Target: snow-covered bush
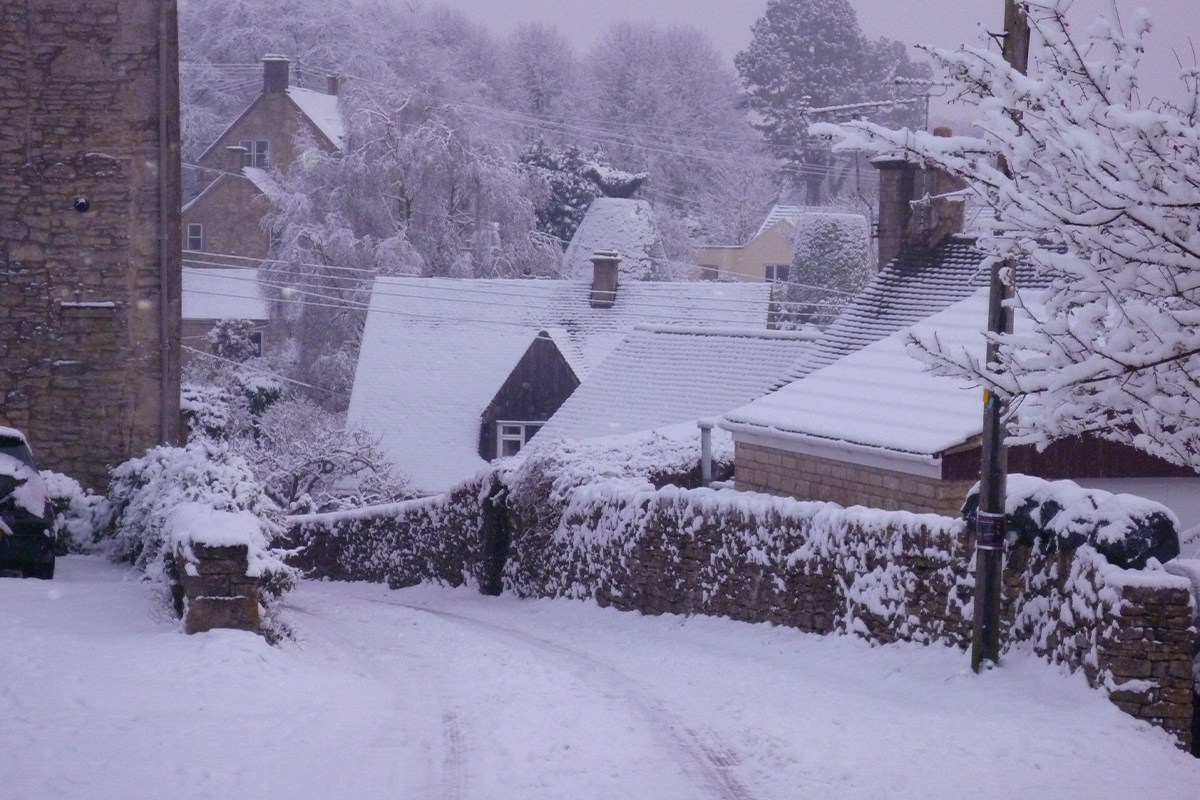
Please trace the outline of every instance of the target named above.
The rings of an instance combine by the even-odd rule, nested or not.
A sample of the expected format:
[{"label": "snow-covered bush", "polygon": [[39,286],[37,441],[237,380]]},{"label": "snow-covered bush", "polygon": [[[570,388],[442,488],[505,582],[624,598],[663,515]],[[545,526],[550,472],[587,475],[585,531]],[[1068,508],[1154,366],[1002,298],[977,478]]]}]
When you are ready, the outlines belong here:
[{"label": "snow-covered bush", "polygon": [[205,339],[214,355],[231,361],[244,362],[258,355],[258,349],[251,337],[255,327],[254,323],[247,320],[220,320],[206,335]]},{"label": "snow-covered bush", "polygon": [[[1021,474],[1007,476],[1005,514],[1008,533],[1013,541],[1029,546],[1040,540],[1053,552],[1063,548],[1074,550],[1085,543],[1091,545],[1113,565],[1127,569],[1143,569],[1152,557],[1162,563],[1179,555],[1178,518],[1164,505],[1138,496],[1112,493],[1097,489],[1086,489],[1069,480],[1050,481]],[[974,528],[978,504],[978,482],[968,494],[962,511],[969,528]]]},{"label": "snow-covered bush", "polygon": [[785,321],[798,323],[831,321],[852,298],[865,287],[872,274],[870,258],[870,231],[867,219],[859,214],[814,212],[804,214],[798,219],[793,240],[793,259],[788,282],[782,288],[782,312]]},{"label": "snow-covered bush", "polygon": [[41,471],[49,493],[54,514],[53,529],[57,554],[94,552],[98,544],[98,532],[103,526],[110,512],[107,498],[85,489],[74,479],[66,475],[51,471]]},{"label": "snow-covered bush", "polygon": [[[278,555],[270,546],[281,533],[279,509],[269,498],[244,459],[232,452],[228,445],[199,440],[182,448],[162,446],[148,450],[145,457],[129,460],[112,471],[108,500],[112,508],[103,535],[111,542],[113,558],[133,564],[153,580],[167,581],[173,552],[167,533],[168,516],[183,503],[199,504],[215,511],[246,512],[258,520],[258,535],[242,542],[257,552],[254,563],[278,563]],[[295,576],[280,564],[262,573],[265,587],[279,592],[290,588]]]}]

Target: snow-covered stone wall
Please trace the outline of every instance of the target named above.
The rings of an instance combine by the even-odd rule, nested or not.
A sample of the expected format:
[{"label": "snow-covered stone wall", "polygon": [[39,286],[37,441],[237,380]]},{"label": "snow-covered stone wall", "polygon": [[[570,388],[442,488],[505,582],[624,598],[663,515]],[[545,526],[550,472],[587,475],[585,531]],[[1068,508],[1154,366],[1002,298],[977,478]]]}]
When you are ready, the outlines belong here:
[{"label": "snow-covered stone wall", "polygon": [[[971,637],[974,539],[962,521],[943,516],[853,508],[731,490],[687,489],[623,473],[614,465],[588,465],[581,454],[526,459],[516,467],[485,474],[448,495],[350,515],[294,519],[317,574],[332,578],[386,581],[393,586],[432,580],[531,597],[594,598],[599,604],[646,613],[705,614],[786,625],[817,633],[847,633],[880,643],[907,641],[967,648]],[[1188,580],[1160,570],[1128,571],[1110,565],[1090,546],[1056,552],[1041,543],[1009,548],[1002,611],[1006,652],[1025,648],[1110,690],[1113,701],[1126,711],[1171,731],[1189,748],[1192,717],[1193,609]]]}]

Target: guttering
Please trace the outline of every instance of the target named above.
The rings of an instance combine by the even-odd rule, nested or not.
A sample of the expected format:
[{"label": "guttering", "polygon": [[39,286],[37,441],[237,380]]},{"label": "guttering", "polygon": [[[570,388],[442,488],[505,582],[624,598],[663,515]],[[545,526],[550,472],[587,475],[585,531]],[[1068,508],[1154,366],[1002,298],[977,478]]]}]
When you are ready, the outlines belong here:
[{"label": "guttering", "polygon": [[942,462],[941,453],[933,454],[919,453],[871,446],[843,440],[837,440],[760,426],[734,422],[727,419],[721,419],[718,426],[732,433],[734,441],[821,458],[941,480],[942,476]]}]

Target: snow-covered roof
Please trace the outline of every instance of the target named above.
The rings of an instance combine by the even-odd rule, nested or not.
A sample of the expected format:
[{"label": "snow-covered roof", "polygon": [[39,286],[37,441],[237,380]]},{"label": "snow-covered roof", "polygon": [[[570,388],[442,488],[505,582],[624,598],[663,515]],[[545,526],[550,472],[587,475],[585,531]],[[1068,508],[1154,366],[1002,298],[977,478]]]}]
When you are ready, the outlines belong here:
[{"label": "snow-covered roof", "polygon": [[338,96],[294,86],[287,89],[287,93],[300,109],[329,140],[338,149],[342,148],[345,132],[345,123],[338,106]]},{"label": "snow-covered roof", "polygon": [[590,307],[590,281],[519,280],[509,279],[379,278],[373,287],[348,414],[348,423],[368,430],[381,438],[381,447],[421,490],[440,491],[471,475],[486,463],[478,456],[480,416],[536,336],[543,335],[553,340],[580,379],[601,362],[635,326],[644,323],[765,327],[769,285],[746,283],[683,283],[621,282],[612,308],[600,309]]},{"label": "snow-covered roof", "polygon": [[761,235],[777,223],[784,220],[794,226],[803,215],[814,213],[846,213],[846,210],[830,207],[795,205],[782,205],[778,204],[773,206],[754,235],[754,239]]},{"label": "snow-covered roof", "polygon": [[581,439],[630,433],[715,416],[766,393],[796,358],[797,350],[808,334],[763,329],[666,326],[640,326],[597,367],[546,424],[539,435]]},{"label": "snow-covered roof", "polygon": [[272,175],[264,169],[252,167],[243,167],[242,175],[253,183],[255,187],[267,197],[271,197],[279,194],[280,190],[278,183]]},{"label": "snow-covered roof", "polygon": [[650,204],[644,200],[600,197],[593,200],[572,239],[564,255],[562,275],[569,279],[591,278],[593,268],[591,257],[596,250],[615,250],[621,257],[618,273],[623,280],[642,280],[655,274],[657,265],[665,256]]},{"label": "snow-covered roof", "polygon": [[186,320],[217,320],[228,319],[269,320],[268,302],[260,295],[258,283],[258,270],[241,268],[208,268],[184,267],[182,271],[182,318]]},{"label": "snow-covered roof", "polygon": [[837,361],[725,415],[720,425],[740,437],[777,440],[795,445],[855,453],[873,449],[897,459],[931,467],[939,465],[941,454],[972,441],[982,430],[982,390],[960,379],[935,376],[926,370],[926,365],[907,352],[911,335],[928,342],[935,335],[945,349],[967,348],[981,359],[984,352],[988,290],[979,289],[940,312],[843,357]]},{"label": "snow-covered roof", "polygon": [[[985,257],[969,237],[949,237],[935,249],[911,249],[904,252],[879,271],[867,286],[823,333],[820,337],[804,348],[787,376],[786,381],[798,379],[870,344],[918,322],[987,286],[990,280],[989,271],[983,267]],[[1036,286],[1036,280],[1029,270],[1021,269],[1019,273],[1019,286]]]}]

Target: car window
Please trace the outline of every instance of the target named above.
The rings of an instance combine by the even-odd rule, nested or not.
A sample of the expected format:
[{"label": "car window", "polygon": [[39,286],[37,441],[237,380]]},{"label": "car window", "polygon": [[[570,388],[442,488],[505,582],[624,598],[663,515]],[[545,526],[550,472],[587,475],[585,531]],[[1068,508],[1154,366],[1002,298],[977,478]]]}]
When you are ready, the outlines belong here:
[{"label": "car window", "polygon": [[20,439],[14,437],[0,436],[0,454],[8,455],[20,461],[31,468],[36,469],[31,453],[27,445]]}]

